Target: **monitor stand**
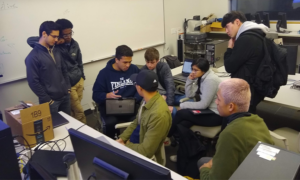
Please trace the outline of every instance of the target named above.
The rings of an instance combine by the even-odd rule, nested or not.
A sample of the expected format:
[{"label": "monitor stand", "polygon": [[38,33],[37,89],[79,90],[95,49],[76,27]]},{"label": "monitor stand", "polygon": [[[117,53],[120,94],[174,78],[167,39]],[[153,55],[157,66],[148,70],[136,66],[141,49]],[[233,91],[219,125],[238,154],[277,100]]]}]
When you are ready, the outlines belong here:
[{"label": "monitor stand", "polygon": [[292,32],[290,31],[282,30],[281,32],[280,28],[281,24],[281,20],[278,20],[276,26],[277,31],[278,33],[282,33],[287,34]]}]

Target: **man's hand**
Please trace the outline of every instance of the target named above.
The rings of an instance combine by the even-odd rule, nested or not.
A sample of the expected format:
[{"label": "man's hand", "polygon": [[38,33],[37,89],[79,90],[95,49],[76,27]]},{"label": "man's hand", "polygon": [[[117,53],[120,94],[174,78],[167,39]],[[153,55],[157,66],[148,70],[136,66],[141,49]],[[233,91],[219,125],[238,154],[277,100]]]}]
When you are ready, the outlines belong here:
[{"label": "man's hand", "polygon": [[162,95],[162,97],[165,101],[167,97],[164,95]]},{"label": "man's hand", "polygon": [[56,43],[57,45],[65,43],[65,40],[63,38],[59,38],[59,39]]},{"label": "man's hand", "polygon": [[231,48],[231,50],[234,46],[235,42],[235,38],[231,38],[228,43],[228,48]]},{"label": "man's hand", "polygon": [[119,98],[122,96],[118,95],[114,95],[119,92],[117,91],[119,90],[109,93],[106,94],[106,98]]},{"label": "man's hand", "polygon": [[189,73],[191,74],[187,77],[191,80],[194,80],[195,78],[194,74],[193,73]]},{"label": "man's hand", "polygon": [[172,114],[172,112],[174,107],[172,106],[168,106],[169,109]]},{"label": "man's hand", "polygon": [[205,167],[209,168],[213,168],[212,167],[213,164],[212,159],[207,163],[203,164],[199,169],[200,170]]},{"label": "man's hand", "polygon": [[124,141],[120,138],[116,140],[118,142],[123,145],[125,145]]}]

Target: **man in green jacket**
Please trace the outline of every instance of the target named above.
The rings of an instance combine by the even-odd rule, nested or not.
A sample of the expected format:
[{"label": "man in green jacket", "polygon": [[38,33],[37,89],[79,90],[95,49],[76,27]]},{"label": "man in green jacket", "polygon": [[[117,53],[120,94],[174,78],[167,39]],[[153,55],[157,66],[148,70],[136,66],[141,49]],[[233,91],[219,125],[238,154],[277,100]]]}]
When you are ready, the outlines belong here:
[{"label": "man in green jacket", "polygon": [[234,172],[258,142],[259,141],[270,144],[274,144],[267,127],[262,118],[256,115],[248,113],[248,111],[250,104],[251,94],[249,85],[245,80],[234,78],[223,81],[220,83],[216,101],[217,106],[220,116],[224,117],[227,122],[227,126],[220,135],[216,147],[216,152],[213,158],[201,158],[198,162],[198,167],[200,167],[200,180],[229,179]]},{"label": "man in green jacket", "polygon": [[133,74],[130,78],[134,83],[135,81],[137,91],[144,99],[138,113],[136,118],[130,126],[122,133],[117,141],[118,142],[124,145],[149,158],[155,155],[158,163],[162,164],[163,160],[162,155],[160,150],[167,135],[170,129],[172,120],[170,112],[168,106],[165,101],[162,97],[157,91],[158,85],[158,80],[157,75],[153,72],[149,70],[143,70],[137,74]]}]

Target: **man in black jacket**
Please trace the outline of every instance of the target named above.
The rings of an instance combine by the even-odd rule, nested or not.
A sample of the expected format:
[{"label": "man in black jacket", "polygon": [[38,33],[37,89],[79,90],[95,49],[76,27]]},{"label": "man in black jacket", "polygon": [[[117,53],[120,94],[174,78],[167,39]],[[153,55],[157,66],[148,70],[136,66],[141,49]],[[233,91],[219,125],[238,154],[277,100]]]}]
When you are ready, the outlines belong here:
[{"label": "man in black jacket", "polygon": [[40,39],[33,49],[26,58],[25,61],[27,73],[27,77],[28,83],[33,92],[37,95],[39,99],[39,103],[49,103],[51,113],[57,113],[58,111],[62,111],[70,115],[70,98],[69,94],[70,90],[70,86],[69,79],[66,67],[64,62],[62,61],[60,53],[58,49],[54,48],[55,43],[59,40],[59,32],[60,26],[52,21],[46,21],[41,24],[39,31],[39,35]]},{"label": "man in black jacket", "polygon": [[154,71],[157,74],[159,82],[158,91],[163,97],[166,101],[168,105],[171,112],[172,112],[173,106],[174,105],[179,105],[179,100],[185,97],[186,96],[179,93],[175,93],[175,87],[171,70],[167,63],[161,62],[159,60],[159,52],[154,48],[150,48],[148,49],[147,49],[144,56],[146,61],[146,65],[145,66],[141,68],[141,70],[145,69]]},{"label": "man in black jacket", "polygon": [[264,56],[263,42],[260,38],[255,35],[248,33],[255,33],[264,37],[269,30],[269,28],[262,24],[257,24],[250,21],[246,21],[245,16],[241,13],[237,11],[233,11],[228,13],[223,17],[222,26],[226,28],[226,32],[231,39],[230,39],[228,44],[228,48],[224,56],[224,63],[226,71],[231,74],[231,78],[238,78],[246,80],[249,84],[251,89],[251,100],[250,105],[249,112],[255,114],[256,110],[256,106],[265,98],[256,92],[252,84],[252,78],[256,76],[257,70]]},{"label": "man in black jacket", "polygon": [[[82,56],[80,48],[78,43],[72,37],[73,33],[72,29],[73,25],[69,20],[65,19],[59,19],[55,22],[60,25],[60,37],[56,44],[56,48],[61,52],[61,56],[67,68],[71,86],[70,101],[71,99],[71,115],[76,119],[80,121],[86,125],[86,118],[83,109],[81,105],[81,101],[83,96],[84,82],[85,78],[83,69]],[[27,41],[30,46],[34,47],[39,40],[39,37],[30,37]]]}]

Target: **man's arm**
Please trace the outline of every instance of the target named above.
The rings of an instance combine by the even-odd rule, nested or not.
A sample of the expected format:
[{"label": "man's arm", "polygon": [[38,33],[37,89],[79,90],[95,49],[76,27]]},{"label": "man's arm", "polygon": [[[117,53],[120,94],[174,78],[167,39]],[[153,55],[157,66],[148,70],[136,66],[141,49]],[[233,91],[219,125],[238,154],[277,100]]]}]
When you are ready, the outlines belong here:
[{"label": "man's arm", "polygon": [[137,119],[137,117],[126,129],[119,137],[124,141],[124,143],[129,140],[131,135],[136,128],[138,124]]},{"label": "man's arm", "polygon": [[82,77],[85,81],[85,77],[83,67],[82,59],[82,55],[79,45],[78,45],[77,60],[78,66],[80,69],[82,73]]},{"label": "man's arm", "polygon": [[197,89],[197,87],[198,87],[196,83],[197,81],[198,80],[194,80],[190,79],[190,75],[191,76],[190,74],[185,84],[185,93],[186,97],[191,98],[195,97],[195,93]]},{"label": "man's arm", "polygon": [[71,86],[70,81],[67,68],[65,62],[64,60],[63,62],[63,55],[62,57],[61,52],[59,52],[60,57],[61,59],[61,63],[62,71],[64,78],[66,82],[68,92],[69,90],[70,92]]},{"label": "man's arm", "polygon": [[164,67],[162,70],[164,75],[163,77],[166,90],[167,94],[166,93],[167,98],[166,101],[169,106],[172,106],[174,102],[175,88],[173,77],[170,69],[168,65],[166,63]]},{"label": "man's arm", "polygon": [[107,87],[106,86],[106,79],[103,73],[103,71],[100,71],[94,84],[93,89],[93,94],[92,96],[94,101],[99,104],[104,103],[105,99],[106,99],[106,95],[108,92],[109,91]]},{"label": "man's arm", "polygon": [[36,58],[37,57],[30,58],[32,57],[27,57],[25,61],[27,74],[27,79],[29,86],[33,92],[37,95],[42,102],[50,102],[51,100],[51,98],[46,92],[41,84],[39,74],[39,64]]},{"label": "man's arm", "polygon": [[232,73],[236,72],[239,68],[249,60],[249,57],[253,56],[253,55],[255,48],[259,48],[256,46],[258,45],[252,42],[254,41],[250,39],[254,37],[252,37],[247,35],[246,36],[238,37],[240,38],[236,41],[235,42],[233,48],[228,48],[224,55],[224,64],[225,68],[228,73]]},{"label": "man's arm", "polygon": [[200,169],[200,179],[202,180],[217,179],[229,179],[236,169],[238,168],[239,162],[238,155],[239,157],[240,149],[237,147],[241,147],[244,146],[241,142],[237,140],[235,136],[227,132],[225,134],[223,133],[217,143],[215,156],[213,158],[213,162],[212,167],[211,169],[206,167]]},{"label": "man's arm", "polygon": [[147,131],[145,134],[143,142],[139,144],[135,144],[130,142],[127,143],[126,146],[147,157],[150,158],[152,157],[159,147],[159,145],[163,140],[170,127],[170,125],[168,121],[167,120],[172,117],[171,116],[167,114],[171,112],[166,112],[162,115],[153,114],[148,118],[151,118],[147,127]]}]

